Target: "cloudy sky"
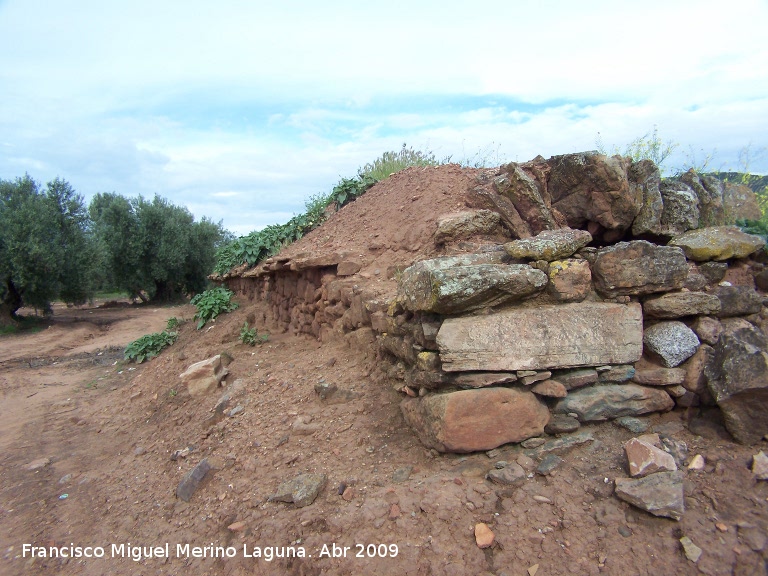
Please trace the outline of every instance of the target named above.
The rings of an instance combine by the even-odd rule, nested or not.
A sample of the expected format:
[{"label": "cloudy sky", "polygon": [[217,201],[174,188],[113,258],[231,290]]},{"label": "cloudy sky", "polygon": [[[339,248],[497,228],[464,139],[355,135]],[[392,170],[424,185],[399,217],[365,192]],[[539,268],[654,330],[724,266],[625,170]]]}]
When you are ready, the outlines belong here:
[{"label": "cloudy sky", "polygon": [[657,127],[661,138],[680,144],[668,164],[671,169],[715,155],[711,168],[738,168],[740,150],[751,144],[751,171],[768,172],[768,119],[768,2],[764,0],[647,0],[642,3],[606,1],[360,1],[134,0],[128,3],[91,0],[0,0],[0,179],[12,179],[27,173],[42,183],[60,175],[88,200],[95,192],[164,197],[241,235],[300,213],[308,196],[330,190],[340,177],[354,177],[359,166],[404,143],[461,161],[510,161],[594,149],[598,132],[607,148],[619,147]]}]

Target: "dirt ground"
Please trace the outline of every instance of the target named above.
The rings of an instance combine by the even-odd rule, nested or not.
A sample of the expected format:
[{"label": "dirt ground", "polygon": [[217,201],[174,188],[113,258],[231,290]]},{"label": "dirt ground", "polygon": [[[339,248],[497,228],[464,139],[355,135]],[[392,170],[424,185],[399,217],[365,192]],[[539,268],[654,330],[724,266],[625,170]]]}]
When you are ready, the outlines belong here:
[{"label": "dirt ground", "polygon": [[[182,324],[179,340],[159,357],[139,366],[121,363],[123,345],[140,335],[163,329],[169,316],[191,320],[191,307],[57,308],[53,325],[38,333],[0,339],[0,571],[4,574],[410,574],[417,575],[696,574],[765,574],[768,484],[754,480],[748,468],[756,449],[735,445],[716,422],[679,411],[644,418],[652,430],[687,444],[689,460],[698,453],[707,460],[703,472],[686,472],[686,511],[681,521],[656,518],[613,497],[613,478],[627,476],[621,444],[633,434],[611,423],[582,427],[594,440],[558,453],[564,462],[548,477],[532,472],[540,457],[518,446],[505,446],[493,454],[437,455],[425,449],[404,425],[398,406],[401,397],[382,381],[376,361],[343,340],[324,344],[307,337],[272,334],[265,344],[251,348],[238,342],[239,327],[258,306],[246,305],[197,332],[192,321]],[[235,415],[217,418],[213,411],[221,393],[193,399],[179,385],[178,375],[191,363],[225,351],[232,359],[227,380]],[[280,483],[302,472],[326,473],[328,482],[316,501],[305,508],[267,500]],[[522,488],[493,485],[484,476],[499,460],[523,462],[532,471]],[[187,504],[174,495],[180,479],[205,457],[214,466]],[[23,545],[79,549],[103,548],[103,558],[33,558]],[[494,546],[483,551],[475,544],[474,525],[484,521],[497,536]],[[678,540],[685,534],[704,551],[697,564],[685,559]],[[323,401],[314,390],[318,382],[335,383],[339,392]],[[187,448],[189,454],[172,459],[173,452]]]}]

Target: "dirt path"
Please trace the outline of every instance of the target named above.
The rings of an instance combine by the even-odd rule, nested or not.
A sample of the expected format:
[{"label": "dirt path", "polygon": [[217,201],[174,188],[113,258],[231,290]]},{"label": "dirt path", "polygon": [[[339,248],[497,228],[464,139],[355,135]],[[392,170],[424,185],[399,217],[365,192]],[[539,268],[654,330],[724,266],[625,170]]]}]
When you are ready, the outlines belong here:
[{"label": "dirt path", "polygon": [[[649,429],[686,445],[686,461],[700,453],[708,462],[703,472],[686,472],[686,513],[680,522],[650,516],[613,497],[613,478],[626,475],[622,444],[634,434],[611,423],[581,427],[582,443],[557,453],[563,461],[546,476],[535,471],[544,454],[517,446],[471,455],[439,455],[424,448],[403,424],[398,395],[380,373],[376,360],[349,336],[324,345],[310,338],[273,334],[263,346],[249,347],[238,342],[239,328],[259,310],[246,304],[198,333],[191,321],[181,325],[178,343],[159,357],[139,367],[115,365],[127,341],[163,328],[169,316],[190,319],[191,308],[133,308],[60,311],[62,322],[37,334],[0,339],[0,574],[182,574],[411,575],[720,574],[764,574],[768,517],[768,485],[755,481],[747,467],[755,449],[734,445],[717,425],[678,411],[643,419]],[[226,411],[212,411],[225,391],[194,399],[179,387],[178,374],[193,362],[219,353],[230,356]],[[268,500],[279,484],[303,472],[326,474],[326,485],[312,505],[301,508]],[[104,548],[105,558],[32,558],[23,544],[44,547]],[[521,486],[499,486],[484,477],[500,461],[522,463],[529,475]],[[181,478],[206,457],[212,468],[188,503],[174,496]],[[494,547],[482,550],[476,546],[473,529],[481,521],[497,535]],[[685,559],[678,540],[684,534],[705,551],[697,564]],[[321,399],[315,387],[335,385],[336,393]]]}]

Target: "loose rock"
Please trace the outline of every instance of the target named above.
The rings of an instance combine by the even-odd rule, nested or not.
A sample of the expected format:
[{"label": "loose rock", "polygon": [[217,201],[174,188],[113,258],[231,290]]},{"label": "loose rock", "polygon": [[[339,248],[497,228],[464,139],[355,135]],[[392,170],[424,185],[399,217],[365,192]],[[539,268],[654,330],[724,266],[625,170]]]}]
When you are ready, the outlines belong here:
[{"label": "loose rock", "polygon": [[680,520],[685,509],[684,503],[683,480],[682,472],[676,471],[674,472],[659,472],[639,479],[619,478],[615,479],[615,492],[617,497],[654,515]]},{"label": "loose rock", "polygon": [[304,507],[312,504],[326,484],[327,478],[325,474],[317,474],[308,473],[301,474],[290,480],[283,482],[277,489],[276,493],[269,497],[269,501],[276,501],[292,503],[298,508]]},{"label": "loose rock", "polygon": [[495,535],[485,523],[477,523],[474,530],[475,534],[476,543],[479,548],[483,549],[491,547],[494,543],[495,539]]}]

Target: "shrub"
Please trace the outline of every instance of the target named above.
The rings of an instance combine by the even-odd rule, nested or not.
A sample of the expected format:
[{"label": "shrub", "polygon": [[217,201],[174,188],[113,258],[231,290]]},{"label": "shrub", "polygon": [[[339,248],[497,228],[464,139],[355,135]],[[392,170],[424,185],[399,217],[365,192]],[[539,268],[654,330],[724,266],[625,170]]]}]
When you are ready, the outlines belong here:
[{"label": "shrub", "polygon": [[436,166],[450,162],[450,156],[446,157],[442,159],[438,159],[432,151],[423,151],[415,150],[404,143],[399,151],[391,151],[385,152],[378,158],[372,162],[365,165],[358,170],[358,178],[362,179],[366,178],[370,178],[376,181],[384,180],[392,174],[413,166]]},{"label": "shrub", "polygon": [[191,301],[192,305],[196,306],[197,310],[194,318],[198,321],[197,330],[201,329],[209,320],[213,320],[220,314],[237,309],[238,304],[232,301],[233,292],[220,286],[196,295]]},{"label": "shrub", "polygon": [[178,336],[176,332],[162,331],[164,332],[154,333],[143,336],[132,342],[126,347],[125,354],[125,359],[135,361],[140,364],[146,359],[159,355],[164,348],[173,344]]},{"label": "shrub", "polygon": [[179,326],[181,325],[182,321],[175,317],[172,317],[167,320],[166,331],[171,331],[175,329]]},{"label": "shrub", "polygon": [[253,346],[257,344],[261,344],[267,341],[269,337],[268,334],[259,335],[255,327],[249,329],[248,322],[245,322],[242,328],[241,327],[240,338],[241,342],[248,345]]}]

